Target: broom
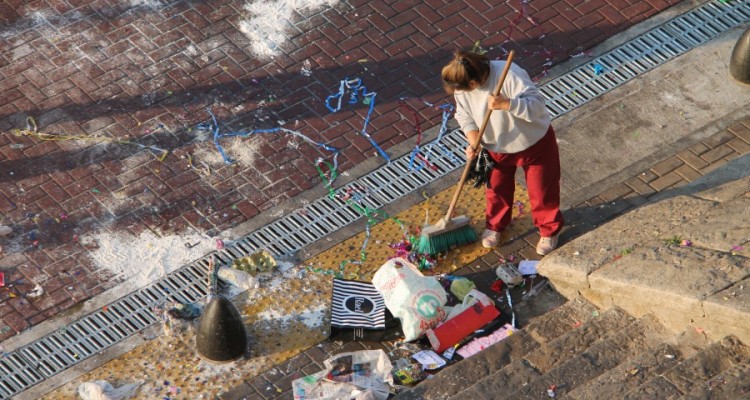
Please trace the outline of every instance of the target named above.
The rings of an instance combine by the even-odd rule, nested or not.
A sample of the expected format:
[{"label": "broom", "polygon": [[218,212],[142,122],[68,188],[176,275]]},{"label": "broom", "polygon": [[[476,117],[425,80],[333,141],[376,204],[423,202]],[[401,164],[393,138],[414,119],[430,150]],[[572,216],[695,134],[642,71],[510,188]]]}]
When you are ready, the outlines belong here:
[{"label": "broom", "polygon": [[[443,252],[455,247],[474,242],[478,239],[476,231],[469,225],[470,217],[463,215],[451,218],[456,206],[459,196],[471,170],[473,160],[468,160],[464,170],[445,216],[436,223],[423,229],[416,250],[417,254],[427,254],[432,255]],[[515,51],[511,50],[509,54],[500,78],[494,91],[493,95],[498,96],[511,65]],[[481,151],[481,139],[489,121],[492,110],[488,108],[479,132],[479,142],[473,146],[476,155]]]}]

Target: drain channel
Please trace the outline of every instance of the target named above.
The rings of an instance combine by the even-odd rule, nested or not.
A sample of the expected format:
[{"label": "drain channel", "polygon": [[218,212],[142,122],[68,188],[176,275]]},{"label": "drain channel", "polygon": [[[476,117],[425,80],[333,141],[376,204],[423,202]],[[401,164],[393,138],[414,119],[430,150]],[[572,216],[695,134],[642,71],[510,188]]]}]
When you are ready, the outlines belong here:
[{"label": "drain channel", "polygon": [[[57,331],[9,353],[0,360],[0,399],[7,399],[59,373],[156,323],[158,319],[150,308],[166,301],[197,302],[208,296],[207,277],[208,260],[215,256],[219,262],[228,263],[234,259],[264,249],[275,255],[290,254],[361,218],[356,210],[340,199],[323,197],[293,213],[285,216],[237,241],[232,245],[201,258],[146,287],[138,290],[92,313]],[[653,29],[567,73],[541,86],[549,110],[554,118],[562,115],[736,26],[750,21],[750,1],[715,2],[704,4]],[[423,168],[419,171],[409,171],[408,154],[346,185],[344,189],[368,188],[367,195],[362,198],[363,204],[372,209],[378,209],[462,166],[465,161],[462,149],[467,145],[459,131],[455,130],[442,137],[443,148],[459,150],[434,156],[430,161],[438,167],[438,172]]]},{"label": "drain channel", "polygon": [[554,118],[570,111],[646,72],[712,39],[725,32],[750,20],[750,1],[735,1],[724,3],[716,1],[707,3],[694,9],[640,35],[626,43],[547,83],[539,88],[547,100],[547,107]]}]

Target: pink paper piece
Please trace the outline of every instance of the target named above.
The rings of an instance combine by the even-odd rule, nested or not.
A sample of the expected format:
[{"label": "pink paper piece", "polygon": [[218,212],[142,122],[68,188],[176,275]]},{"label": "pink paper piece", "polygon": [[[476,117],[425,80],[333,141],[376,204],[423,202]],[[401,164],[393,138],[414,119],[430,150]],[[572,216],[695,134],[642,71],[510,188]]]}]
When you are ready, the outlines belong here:
[{"label": "pink paper piece", "polygon": [[517,330],[511,324],[505,324],[505,325],[489,335],[477,338],[468,343],[456,351],[456,352],[464,358],[467,358],[510,336]]}]

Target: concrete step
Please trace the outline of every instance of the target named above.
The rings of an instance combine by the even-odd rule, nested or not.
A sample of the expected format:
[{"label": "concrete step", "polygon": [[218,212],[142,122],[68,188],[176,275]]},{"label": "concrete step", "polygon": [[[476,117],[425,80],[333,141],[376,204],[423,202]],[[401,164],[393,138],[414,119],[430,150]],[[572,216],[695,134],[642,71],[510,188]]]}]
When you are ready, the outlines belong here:
[{"label": "concrete step", "polygon": [[537,380],[540,376],[566,361],[572,356],[586,350],[594,343],[614,332],[618,332],[633,323],[633,319],[621,310],[615,308],[599,314],[583,324],[531,352],[523,359],[510,364],[497,372],[480,380],[449,398],[458,400],[463,399],[477,399],[496,400],[506,394],[528,385]]},{"label": "concrete step", "polygon": [[654,352],[659,344],[673,336],[653,315],[647,315],[625,327],[607,332],[605,337],[595,342],[578,354],[568,353],[568,359],[522,387],[504,397],[509,399],[532,398],[545,395],[548,389],[554,386],[556,394],[562,396],[617,367],[642,350],[647,349]]},{"label": "concrete step", "polygon": [[632,399],[655,398],[661,399],[678,398],[695,390],[699,390],[713,378],[734,367],[748,362],[750,358],[750,347],[745,346],[735,336],[728,336],[720,341],[713,343],[659,376],[647,382],[626,394],[623,399]]},{"label": "concrete step", "polygon": [[543,344],[557,338],[583,324],[595,316],[599,309],[588,301],[581,297],[577,297],[569,301],[552,311],[537,317],[530,321],[528,325],[522,328],[527,332],[537,341]]},{"label": "concrete step", "polygon": [[470,381],[466,382],[466,389],[446,398],[450,400],[496,400],[502,397],[507,392],[525,385],[541,376],[525,359],[521,359],[514,362],[493,374],[478,381]]},{"label": "concrete step", "polygon": [[750,399],[750,361],[745,362],[734,366],[708,381],[707,384],[697,387],[689,393],[681,398],[681,400],[727,400]]},{"label": "concrete step", "polygon": [[661,343],[652,348],[636,349],[637,354],[585,384],[578,387],[567,393],[567,397],[577,400],[596,400],[608,398],[618,398],[624,393],[631,391],[648,381],[655,378],[684,360],[696,354],[706,344],[698,343],[690,334],[695,331],[683,332],[684,333],[669,341],[672,343]]},{"label": "concrete step", "polygon": [[[534,319],[525,327],[512,336],[489,348],[440,372],[435,378],[423,382],[411,389],[403,392],[396,396],[397,400],[414,399],[444,399],[462,391],[470,384],[466,382],[476,382],[521,359],[539,346],[583,325],[589,320],[596,317],[597,308],[583,298],[577,298],[569,301],[549,312]],[[517,367],[520,372],[529,368]]]},{"label": "concrete step", "polygon": [[497,371],[516,361],[521,359],[532,350],[539,347],[539,343],[534,340],[527,332],[521,330],[500,342],[471,357],[441,371],[432,379],[421,382],[412,389],[400,393],[393,399],[397,400],[436,399],[445,399],[465,389],[467,385],[484,377],[492,375]]},{"label": "concrete step", "polygon": [[648,315],[635,321],[623,329],[619,330],[613,330],[604,338],[594,343],[582,352],[571,356],[565,361],[538,378],[508,396],[509,399],[530,398],[545,395],[550,387],[555,386],[556,394],[563,395],[616,367],[636,355],[644,349],[653,349],[672,335],[653,315]]},{"label": "concrete step", "polygon": [[603,312],[577,328],[551,341],[530,353],[525,358],[540,374],[544,374],[568,359],[573,355],[582,353],[594,343],[605,338],[612,333],[624,329],[635,320],[619,308],[614,308]]}]

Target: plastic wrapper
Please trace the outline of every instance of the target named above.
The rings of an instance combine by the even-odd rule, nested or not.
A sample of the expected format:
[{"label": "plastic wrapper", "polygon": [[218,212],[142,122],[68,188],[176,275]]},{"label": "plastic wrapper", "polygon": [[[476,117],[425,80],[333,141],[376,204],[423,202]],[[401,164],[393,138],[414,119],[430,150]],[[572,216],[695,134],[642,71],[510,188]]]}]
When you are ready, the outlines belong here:
[{"label": "plastic wrapper", "polygon": [[326,369],[317,373],[293,381],[292,385],[294,399],[299,400],[387,400],[393,383],[392,370],[392,364],[383,350],[366,350],[356,352],[342,353],[323,361]]},{"label": "plastic wrapper", "polygon": [[129,399],[134,396],[141,385],[141,383],[136,383],[126,384],[116,388],[112,386],[109,382],[102,380],[98,380],[93,382],[85,382],[78,386],[78,393],[82,400],[124,400]]},{"label": "plastic wrapper", "polygon": [[427,330],[436,326],[446,318],[446,312],[444,307],[447,301],[447,293],[438,280],[433,277],[425,277],[416,266],[401,258],[395,258],[387,261],[375,274],[372,282],[384,298],[386,306],[394,316],[400,319],[405,341],[410,341],[420,338]]}]

